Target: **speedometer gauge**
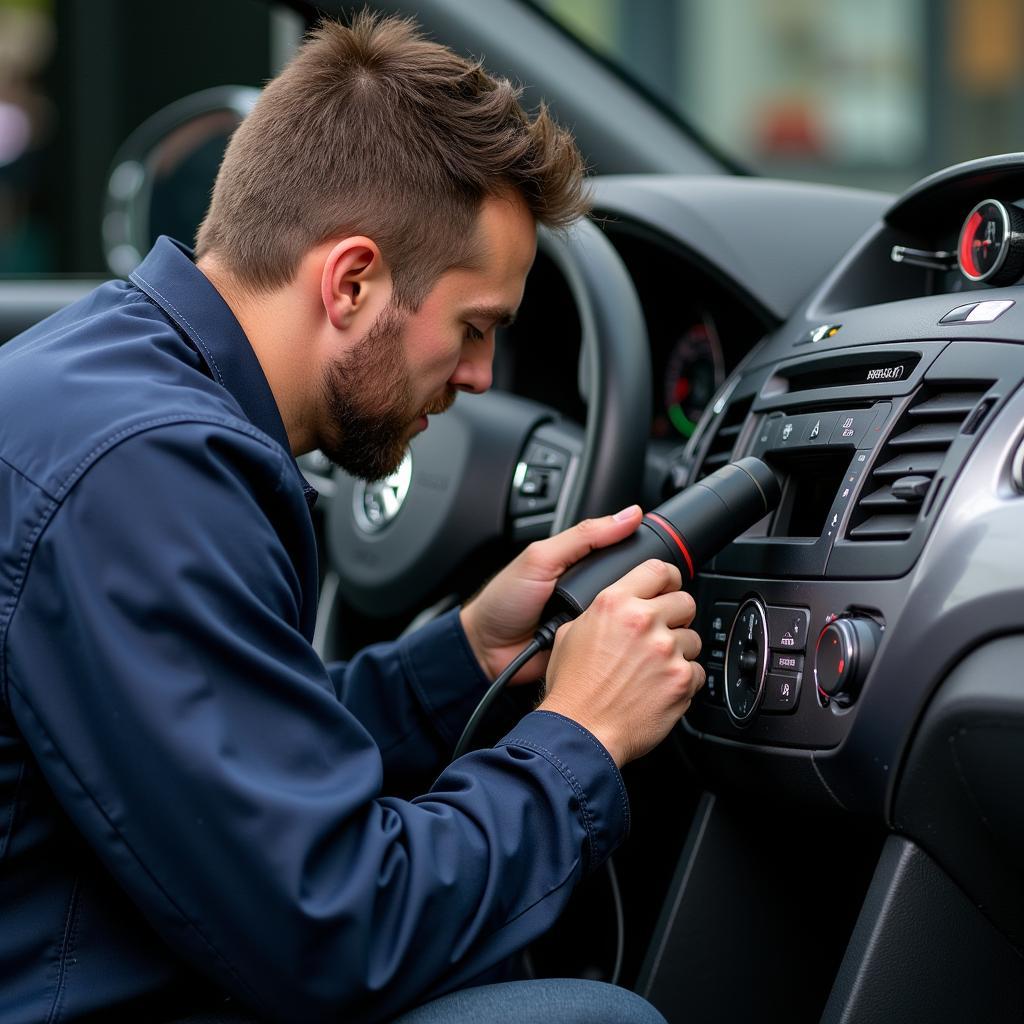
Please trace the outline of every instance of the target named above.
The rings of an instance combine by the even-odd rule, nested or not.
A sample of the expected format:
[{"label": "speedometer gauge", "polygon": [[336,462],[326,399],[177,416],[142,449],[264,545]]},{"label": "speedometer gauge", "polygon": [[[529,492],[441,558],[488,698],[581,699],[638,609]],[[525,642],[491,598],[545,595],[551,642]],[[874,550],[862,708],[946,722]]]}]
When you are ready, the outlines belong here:
[{"label": "speedometer gauge", "polygon": [[[724,357],[714,322],[708,314],[702,320],[689,326],[672,346],[665,365],[664,382],[664,411],[655,422],[656,433],[674,432],[687,439],[693,434],[698,420],[705,407],[724,380]],[[662,429],[658,431],[659,421]]]},{"label": "speedometer gauge", "polygon": [[961,230],[957,252],[958,264],[965,277],[974,282],[987,282],[994,285],[1011,283],[1018,280],[1024,272],[1024,212],[1015,206],[1008,206],[997,200],[987,199],[977,204],[969,214]]}]

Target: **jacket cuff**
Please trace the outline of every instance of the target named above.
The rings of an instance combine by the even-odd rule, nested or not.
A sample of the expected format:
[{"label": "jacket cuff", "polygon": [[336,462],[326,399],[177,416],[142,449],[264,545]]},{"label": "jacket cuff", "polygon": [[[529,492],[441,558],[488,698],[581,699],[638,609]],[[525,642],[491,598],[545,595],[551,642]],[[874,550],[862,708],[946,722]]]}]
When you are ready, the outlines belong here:
[{"label": "jacket cuff", "polygon": [[496,746],[522,746],[544,757],[559,774],[575,796],[577,809],[586,834],[586,869],[592,870],[601,864],[626,837],[630,827],[630,811],[628,798],[621,774],[609,752],[590,732],[574,721],[554,712],[539,710],[526,715]]},{"label": "jacket cuff", "polygon": [[420,702],[431,718],[443,739],[454,747],[466,723],[491,682],[477,661],[461,624],[459,609],[454,608],[397,642],[403,668]]}]

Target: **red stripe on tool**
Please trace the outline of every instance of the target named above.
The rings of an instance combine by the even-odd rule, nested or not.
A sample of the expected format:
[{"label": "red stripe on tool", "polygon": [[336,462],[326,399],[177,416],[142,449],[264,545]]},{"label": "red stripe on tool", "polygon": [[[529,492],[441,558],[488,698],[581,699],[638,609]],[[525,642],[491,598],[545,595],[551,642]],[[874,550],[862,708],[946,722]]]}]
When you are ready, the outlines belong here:
[{"label": "red stripe on tool", "polygon": [[682,539],[670,522],[661,516],[655,513],[648,513],[646,517],[655,521],[669,534],[681,551],[692,579],[696,576],[693,563],[690,555]]}]

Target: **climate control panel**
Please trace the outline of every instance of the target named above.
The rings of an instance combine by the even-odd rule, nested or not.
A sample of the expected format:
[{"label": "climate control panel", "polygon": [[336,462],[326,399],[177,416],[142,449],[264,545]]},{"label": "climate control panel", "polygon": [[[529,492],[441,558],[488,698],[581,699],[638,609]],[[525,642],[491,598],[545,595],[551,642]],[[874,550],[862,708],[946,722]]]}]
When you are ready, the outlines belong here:
[{"label": "climate control panel", "polygon": [[712,594],[696,594],[699,610],[706,609],[695,624],[705,642],[701,658],[708,679],[686,721],[701,732],[719,733],[729,738],[804,746],[831,746],[842,736],[844,715],[855,703],[877,652],[884,630],[883,612],[868,614],[845,607],[825,606],[817,595],[835,591],[836,584],[804,584],[799,590],[815,597],[803,605],[777,603],[776,586],[765,581],[764,591],[748,591],[732,600],[707,600],[721,593],[720,578]]},{"label": "climate control panel", "polygon": [[[738,608],[726,637],[722,663],[724,705],[733,721],[739,725],[747,724],[758,712],[789,713],[797,709],[802,681],[809,614],[807,609],[767,606],[757,597],[750,597]],[[717,606],[723,611],[730,606]],[[710,653],[713,659],[717,648]]]}]

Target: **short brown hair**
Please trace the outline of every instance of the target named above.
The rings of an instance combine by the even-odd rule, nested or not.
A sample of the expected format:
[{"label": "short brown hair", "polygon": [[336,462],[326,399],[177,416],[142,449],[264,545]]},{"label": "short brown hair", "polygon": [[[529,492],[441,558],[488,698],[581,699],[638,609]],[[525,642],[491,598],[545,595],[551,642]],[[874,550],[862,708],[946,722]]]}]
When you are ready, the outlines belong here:
[{"label": "short brown hair", "polygon": [[347,27],[335,21],[322,21],[279,76],[271,81],[230,142],[219,171],[210,207],[197,235],[197,257],[213,252],[243,287],[259,292],[290,282],[302,257],[314,246],[339,235],[364,234],[376,241],[392,273],[396,301],[409,308],[417,307],[441,273],[470,259],[474,226],[483,198],[515,189],[539,223],[561,228],[588,211],[583,160],[570,134],[556,124],[543,105],[532,119],[519,104],[520,90],[506,79],[489,76],[478,61],[468,60],[423,36],[413,21],[363,12]]}]

